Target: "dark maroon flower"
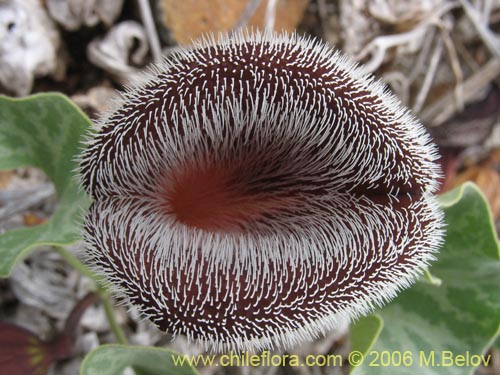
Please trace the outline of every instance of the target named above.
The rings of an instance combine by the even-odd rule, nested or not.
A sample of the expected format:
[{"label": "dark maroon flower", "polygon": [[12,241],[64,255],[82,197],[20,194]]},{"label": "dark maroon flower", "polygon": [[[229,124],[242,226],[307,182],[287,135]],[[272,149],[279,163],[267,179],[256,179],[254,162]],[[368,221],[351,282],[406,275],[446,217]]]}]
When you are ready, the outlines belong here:
[{"label": "dark maroon flower", "polygon": [[323,43],[294,36],[256,33],[200,42],[191,48],[179,48],[172,58],[156,66],[122,96],[114,110],[102,118],[81,159],[82,182],[94,200],[86,219],[84,234],[90,263],[105,276],[122,296],[136,306],[161,329],[203,342],[216,349],[243,348],[261,349],[279,345],[289,346],[312,338],[389,301],[400,290],[409,286],[433,257],[443,238],[442,215],[433,197],[437,187],[437,151],[421,124],[381,85],[346,58]]},{"label": "dark maroon flower", "polygon": [[2,374],[17,375],[45,375],[50,365],[55,361],[49,344],[41,340],[35,335],[29,331],[21,327],[4,322],[0,322],[0,369]]},{"label": "dark maroon flower", "polygon": [[97,295],[90,293],[77,303],[67,318],[64,329],[55,336],[52,340],[48,341],[43,340],[33,333],[22,327],[9,323],[0,321],[0,374],[11,375],[45,375],[52,364],[56,361],[72,357],[74,340],[77,326],[84,311],[97,300]]}]

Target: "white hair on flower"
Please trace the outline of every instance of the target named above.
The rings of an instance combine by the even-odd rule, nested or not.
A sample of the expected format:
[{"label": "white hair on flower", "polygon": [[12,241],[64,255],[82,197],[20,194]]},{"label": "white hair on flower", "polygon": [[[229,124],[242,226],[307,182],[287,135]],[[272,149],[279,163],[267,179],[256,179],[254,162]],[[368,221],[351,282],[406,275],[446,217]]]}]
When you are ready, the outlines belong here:
[{"label": "white hair on flower", "polygon": [[94,200],[85,222],[84,236],[88,249],[88,260],[124,298],[165,331],[186,336],[216,350],[288,347],[313,338],[369,312],[391,300],[400,290],[409,287],[432,259],[443,239],[443,217],[433,196],[437,189],[437,152],[423,126],[385,88],[348,59],[322,42],[286,34],[243,32],[229,37],[208,37],[187,48],[180,48],[168,59],[152,68],[131,86],[99,122],[82,155],[80,164],[83,184]]}]

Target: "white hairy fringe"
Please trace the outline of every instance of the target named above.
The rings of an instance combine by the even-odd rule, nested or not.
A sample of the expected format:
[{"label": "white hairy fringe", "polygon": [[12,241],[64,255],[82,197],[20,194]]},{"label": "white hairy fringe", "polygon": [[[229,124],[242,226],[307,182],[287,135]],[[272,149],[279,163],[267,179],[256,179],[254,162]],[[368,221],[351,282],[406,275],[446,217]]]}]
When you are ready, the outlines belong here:
[{"label": "white hairy fringe", "polygon": [[[88,262],[94,266],[94,270],[108,279],[121,299],[130,300],[137,292],[152,300],[168,314],[166,299],[175,297],[184,285],[176,285],[176,280],[169,280],[166,269],[197,270],[196,253],[201,249],[212,269],[230,269],[250,280],[262,280],[261,291],[274,279],[261,264],[283,265],[311,263],[311,268],[328,273],[328,264],[324,264],[325,253],[332,262],[349,267],[372,252],[375,241],[388,244],[378,256],[395,256],[404,250],[415,254],[413,263],[385,270],[387,279],[372,286],[353,303],[336,309],[325,304],[313,319],[298,328],[295,322],[286,322],[278,329],[270,329],[259,337],[247,337],[231,331],[225,339],[208,332],[198,338],[185,327],[188,339],[196,341],[215,351],[269,349],[277,347],[289,348],[301,342],[310,340],[372,311],[388,302],[401,290],[410,286],[434,257],[443,240],[443,216],[433,196],[439,175],[437,150],[424,128],[383,85],[347,58],[321,42],[293,35],[244,31],[231,37],[210,35],[188,48],[180,48],[168,59],[153,66],[132,85],[96,125],[99,132],[112,122],[117,139],[111,158],[102,143],[103,136],[94,134],[89,136],[81,163],[83,176],[94,182],[98,196],[86,220],[85,240],[88,246]],[[149,118],[161,139],[153,140],[136,126],[145,114],[134,113],[118,122],[113,118],[123,107],[141,103],[151,86],[168,87],[158,76],[167,74],[185,62],[200,60],[200,50],[219,48],[234,56],[247,44],[266,44],[266,49],[281,54],[283,47],[300,52],[305,62],[313,61],[329,69],[331,76],[346,77],[354,82],[358,91],[366,91],[381,101],[371,109],[387,117],[388,128],[373,131],[380,138],[377,146],[367,134],[357,134],[357,150],[348,141],[357,124],[352,124],[350,114],[341,111],[339,119],[327,110],[309,110],[296,101],[292,92],[286,92],[282,107],[266,106],[266,97],[255,98],[254,107],[261,111],[245,112],[238,98],[208,104],[209,116],[186,113],[181,106],[169,108],[167,103],[162,114],[157,113]],[[252,224],[247,233],[212,233],[188,227],[166,216],[156,196],[165,189],[163,176],[169,176],[193,158],[196,163],[202,163],[199,129],[203,123],[215,150],[213,157],[216,163],[226,163],[225,155],[218,153],[234,144],[234,157],[246,145],[240,135],[251,126],[260,139],[277,139],[273,146],[257,142],[253,150],[257,157],[267,152],[295,161],[289,165],[281,165],[279,160],[273,161],[284,175],[303,171],[303,176],[325,184],[326,192],[319,199],[303,195],[289,211],[265,222]],[[392,211],[390,205],[398,200],[398,189],[391,190],[386,209],[381,209],[370,201],[369,197],[358,197],[345,190],[345,186],[381,182],[390,189],[395,180],[407,184],[412,178],[416,179],[422,197],[404,209]],[[401,243],[410,243],[416,233],[406,234],[411,217],[419,223],[429,223],[414,247],[408,250]],[[303,158],[305,148],[322,143],[326,139],[333,140],[312,160]],[[129,150],[120,141],[132,130],[146,141]],[[217,275],[208,276],[191,273],[192,283],[216,282]],[[413,159],[396,166],[390,164],[397,154],[411,155]],[[145,274],[144,264],[150,261],[157,265],[159,271],[154,275]],[[166,123],[173,111],[182,117],[171,129]],[[162,315],[137,306],[140,311],[154,321]],[[159,286],[166,286],[172,295],[158,295]],[[187,134],[182,138],[174,132],[179,126]],[[382,148],[387,154],[373,153],[375,146]],[[302,181],[304,192],[312,188]],[[357,211],[348,210],[353,201]],[[327,176],[317,175],[327,168]],[[108,246],[118,239],[119,246]],[[227,135],[223,140],[220,135],[224,130]],[[367,222],[360,221],[360,212]],[[296,149],[286,149],[291,143]],[[120,286],[125,281],[127,288]]]}]

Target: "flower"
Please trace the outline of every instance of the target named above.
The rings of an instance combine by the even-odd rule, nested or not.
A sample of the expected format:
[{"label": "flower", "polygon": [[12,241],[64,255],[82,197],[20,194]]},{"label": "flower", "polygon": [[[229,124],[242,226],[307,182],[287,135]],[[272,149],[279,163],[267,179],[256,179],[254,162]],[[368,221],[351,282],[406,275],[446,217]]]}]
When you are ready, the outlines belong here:
[{"label": "flower", "polygon": [[369,312],[393,298],[398,291],[411,285],[433,257],[443,239],[443,217],[433,197],[439,175],[437,151],[422,125],[378,82],[326,44],[293,35],[256,32],[203,40],[188,48],[180,48],[172,57],[154,67],[125,92],[112,111],[100,120],[81,157],[82,184],[94,199],[86,218],[84,232],[89,262],[106,277],[119,295],[135,305],[162,330],[187,336],[220,351],[230,349],[261,349],[298,344]]},{"label": "flower", "polygon": [[59,332],[49,341],[43,340],[30,331],[22,327],[8,322],[0,321],[0,373],[12,375],[45,375],[53,363],[57,361],[69,358],[73,355],[74,345],[74,341],[76,337],[78,325],[81,317],[87,308],[96,302],[98,298],[95,293],[89,293],[74,306],[67,318],[63,330]]},{"label": "flower", "polygon": [[15,325],[0,321],[0,331],[2,334],[0,337],[0,368],[4,374],[21,375],[21,374],[32,375],[45,375],[51,365],[54,361],[50,345],[41,340],[35,335],[29,331],[21,327]]}]

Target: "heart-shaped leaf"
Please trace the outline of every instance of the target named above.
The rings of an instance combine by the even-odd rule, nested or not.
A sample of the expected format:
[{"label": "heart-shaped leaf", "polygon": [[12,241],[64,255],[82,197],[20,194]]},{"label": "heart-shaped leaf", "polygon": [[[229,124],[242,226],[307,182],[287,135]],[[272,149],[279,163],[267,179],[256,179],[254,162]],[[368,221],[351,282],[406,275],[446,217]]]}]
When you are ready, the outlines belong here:
[{"label": "heart-shaped leaf", "polygon": [[356,322],[356,324],[350,327],[350,338],[351,346],[354,350],[358,351],[364,355],[370,350],[378,338],[379,335],[383,328],[383,321],[381,317],[377,314],[373,314],[368,316],[362,317]]},{"label": "heart-shaped leaf", "polygon": [[[377,313],[383,318],[384,326],[377,340],[372,330],[364,332],[364,323],[352,326],[351,331],[354,337],[366,335],[365,341],[376,340],[366,354],[362,365],[353,369],[352,374],[416,374],[457,375],[472,374],[475,368],[482,363],[491,365],[491,358],[484,353],[499,333],[500,321],[500,257],[498,242],[487,203],[475,185],[467,183],[442,197],[441,202],[446,215],[447,233],[444,245],[430,271],[441,280],[441,285],[421,282],[400,294],[393,302]],[[354,341],[351,349],[362,351],[367,347]]]},{"label": "heart-shaped leaf", "polygon": [[79,152],[83,135],[89,128],[90,120],[69,100],[65,96],[58,94],[41,94],[22,99],[14,99],[0,96],[0,170],[4,170],[29,166],[38,168],[44,171],[54,184],[59,198],[57,208],[49,221],[39,226],[23,228],[7,232],[0,236],[0,277],[8,277],[15,263],[36,246],[45,245],[67,245],[79,240],[82,212],[89,205],[89,199],[79,187],[74,171],[77,165],[75,159]]},{"label": "heart-shaped leaf", "polygon": [[137,375],[198,375],[197,371],[187,363],[182,363],[182,355],[173,351],[165,349],[146,347],[115,345],[102,345],[97,348],[88,354],[84,360],[81,367],[81,375],[122,375],[125,368],[132,367]]}]

